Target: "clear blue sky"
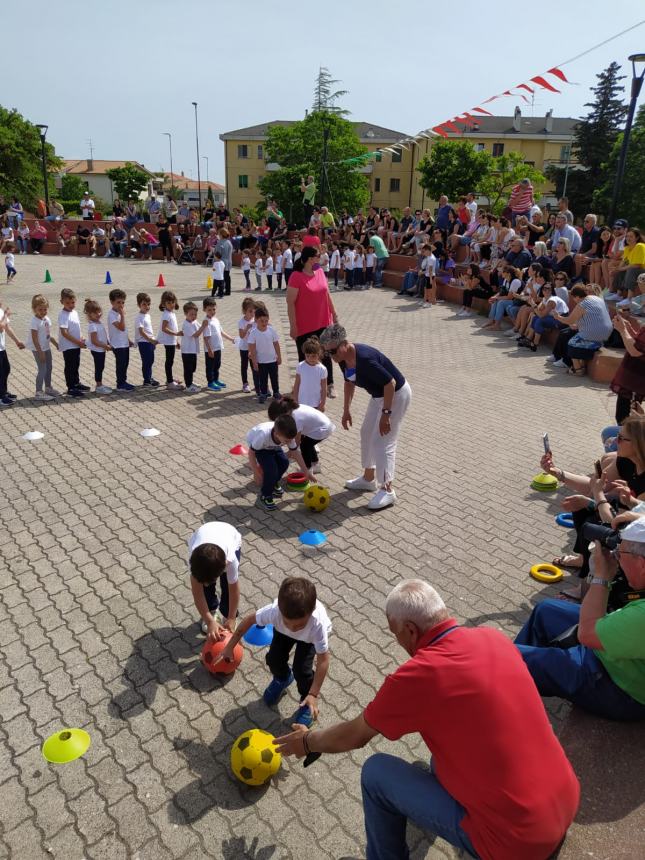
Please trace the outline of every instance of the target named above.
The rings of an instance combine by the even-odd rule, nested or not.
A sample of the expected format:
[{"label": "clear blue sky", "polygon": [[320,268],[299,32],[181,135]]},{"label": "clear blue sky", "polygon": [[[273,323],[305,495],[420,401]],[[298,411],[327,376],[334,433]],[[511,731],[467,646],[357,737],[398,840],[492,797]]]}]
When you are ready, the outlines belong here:
[{"label": "clear blue sky", "polygon": [[[141,0],[137,3],[34,0],[29,4],[3,3],[2,28],[8,34],[0,59],[4,107],[14,107],[32,122],[49,124],[48,138],[63,158],[88,158],[91,137],[95,158],[139,160],[152,170],[169,169],[166,131],[172,132],[174,170],[196,178],[193,100],[199,103],[200,152],[209,157],[209,179],[224,180],[222,132],[274,119],[300,119],[311,104],[314,81],[319,65],[325,65],[350,93],[342,101],[355,121],[367,121],[411,134],[471,108],[488,97],[529,79],[644,18],[644,0],[616,0],[607,6],[586,0],[572,0],[555,6],[532,4],[514,7],[505,0],[451,3],[332,0],[308,5],[280,0],[234,4],[208,0]],[[551,108],[557,116],[581,116],[596,74],[615,59],[627,70],[626,56],[645,51],[645,24],[565,68],[565,73],[579,86],[564,87],[561,95],[539,92],[534,110],[536,116]],[[516,101],[507,98],[488,107],[496,114],[512,114]],[[518,102],[527,114],[531,107]]]}]

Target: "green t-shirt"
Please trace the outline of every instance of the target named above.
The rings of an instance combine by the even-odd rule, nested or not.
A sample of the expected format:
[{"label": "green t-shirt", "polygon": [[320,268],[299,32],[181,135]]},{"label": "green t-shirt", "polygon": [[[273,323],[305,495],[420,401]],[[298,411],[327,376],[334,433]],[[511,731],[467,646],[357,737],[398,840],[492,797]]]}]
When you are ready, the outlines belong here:
[{"label": "green t-shirt", "polygon": [[308,203],[313,206],[315,197],[316,190],[316,186],[314,182],[311,183],[305,186],[305,190],[303,194],[303,202]]},{"label": "green t-shirt", "polygon": [[321,216],[321,223],[322,227],[327,228],[331,228],[335,226],[334,216],[331,212],[327,212]]},{"label": "green t-shirt", "polygon": [[382,240],[379,236],[375,235],[369,238],[369,242],[374,248],[375,254],[378,259],[389,258],[389,254]]},{"label": "green t-shirt", "polygon": [[605,650],[593,650],[604,666],[614,683],[641,704],[645,704],[645,599],[635,601],[616,611],[607,615],[596,623],[596,632]]}]

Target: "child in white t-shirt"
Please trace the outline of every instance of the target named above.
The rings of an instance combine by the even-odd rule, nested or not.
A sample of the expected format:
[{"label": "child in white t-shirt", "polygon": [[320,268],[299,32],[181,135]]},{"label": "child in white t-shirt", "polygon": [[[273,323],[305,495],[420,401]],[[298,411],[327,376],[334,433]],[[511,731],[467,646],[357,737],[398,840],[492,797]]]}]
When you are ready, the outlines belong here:
[{"label": "child in white t-shirt", "polygon": [[95,372],[96,393],[103,394],[111,394],[113,390],[103,384],[103,375],[105,364],[106,352],[112,350],[107,331],[102,321],[102,308],[96,300],[87,299],[84,306],[84,312],[88,320],[87,339],[87,345],[91,353],[94,364]]},{"label": "child in white t-shirt", "polygon": [[278,335],[269,323],[269,315],[265,306],[255,308],[255,325],[248,334],[247,340],[249,351],[249,358],[254,369],[258,372],[259,402],[264,404],[268,396],[268,382],[270,377],[273,397],[280,400],[279,383],[279,373],[278,368],[281,363],[281,353]]},{"label": "child in white t-shirt", "polygon": [[375,248],[371,245],[367,249],[367,253],[365,257],[365,284],[368,289],[373,286],[374,280],[374,271],[376,263]]},{"label": "child in white t-shirt", "polygon": [[51,336],[51,321],[48,315],[49,303],[44,295],[38,294],[32,297],[32,309],[33,313],[26,343],[27,348],[32,350],[37,367],[37,374],[35,400],[50,401],[60,394],[52,386],[51,382],[52,368],[52,359],[51,344],[57,347],[57,343]]},{"label": "child in white t-shirt", "polygon": [[354,252],[353,271],[353,286],[357,289],[362,289],[363,281],[364,257],[363,252],[363,248],[361,245],[357,245]]},{"label": "child in white t-shirt", "polygon": [[241,268],[244,275],[245,281],[245,290],[250,292],[251,288],[250,274],[251,266],[251,262],[250,257],[247,250],[245,250],[242,255]]},{"label": "child in white t-shirt", "polygon": [[[240,597],[239,580],[239,568],[241,556],[241,535],[233,526],[223,522],[209,522],[201,525],[188,541],[189,565],[191,576],[191,589],[195,605],[202,619],[202,631],[212,641],[218,640],[225,631],[234,632]],[[217,597],[216,586],[218,579],[220,583],[221,599]]]},{"label": "child in white t-shirt", "polygon": [[7,284],[15,278],[17,271],[15,268],[15,256],[13,252],[13,246],[10,245],[7,252],[5,256],[5,263],[7,275],[6,280]]},{"label": "child in white t-shirt", "polygon": [[265,267],[264,272],[267,278],[267,284],[268,282],[267,290],[272,292],[272,278],[274,270],[274,263],[272,255],[268,253],[265,259]]},{"label": "child in white t-shirt", "polygon": [[138,293],[136,298],[139,311],[135,317],[134,330],[136,343],[141,357],[143,381],[143,386],[159,387],[159,382],[153,378],[152,374],[155,355],[155,347],[158,342],[154,335],[150,313],[151,299],[147,293]]},{"label": "child in white t-shirt", "polygon": [[192,382],[197,368],[197,358],[199,351],[199,338],[204,328],[204,324],[200,325],[197,321],[198,307],[194,302],[188,302],[182,306],[185,318],[182,328],[181,353],[184,375],[184,381],[187,393],[198,393],[202,388]]},{"label": "child in white t-shirt", "polygon": [[313,474],[319,474],[320,468],[317,445],[332,435],[336,428],[332,421],[320,410],[308,405],[298,402],[294,397],[286,395],[281,401],[273,401],[268,408],[269,419],[275,420],[278,416],[286,414],[290,415],[294,418],[298,432],[297,440],[306,467]]},{"label": "child in white t-shirt", "polygon": [[222,259],[221,252],[215,251],[212,270],[213,284],[211,294],[211,296],[221,298],[224,296],[225,280],[225,264]]},{"label": "child in white t-shirt", "polygon": [[327,395],[327,383],[328,373],[321,361],[323,354],[323,349],[317,337],[312,336],[305,341],[302,348],[305,358],[297,367],[292,397],[298,402],[312,407],[324,412]]},{"label": "child in white t-shirt", "polygon": [[60,301],[63,307],[58,316],[58,326],[59,330],[58,347],[63,354],[65,379],[67,386],[67,391],[70,396],[77,398],[83,397],[90,388],[80,383],[79,373],[81,349],[86,349],[86,343],[82,336],[79,316],[75,308],[76,304],[76,294],[69,288],[63,288],[61,292]]},{"label": "child in white t-shirt", "polygon": [[289,278],[293,270],[293,254],[290,241],[285,241],[283,244],[283,266],[285,282],[288,285]]},{"label": "child in white t-shirt", "polygon": [[116,372],[116,390],[120,392],[129,392],[134,390],[135,386],[127,382],[127,372],[129,364],[130,348],[133,344],[129,338],[124,310],[126,294],[122,289],[112,289],[109,294],[109,300],[112,305],[107,317],[108,339],[115,358]]},{"label": "child in white t-shirt", "polygon": [[9,335],[19,349],[25,349],[25,344],[17,338],[10,324],[11,316],[11,312],[8,307],[3,309],[0,302],[0,407],[9,407],[13,405],[17,398],[16,394],[11,394],[8,390],[8,378],[11,368],[6,349],[6,335]]},{"label": "child in white t-shirt", "polygon": [[203,300],[203,307],[206,317],[201,326],[201,332],[203,337],[205,353],[205,365],[208,390],[217,391],[227,388],[226,384],[219,380],[219,373],[221,365],[221,355],[223,347],[223,338],[234,344],[235,338],[223,331],[220,323],[216,316],[217,306],[214,297],[208,297]]},{"label": "child in white t-shirt", "polygon": [[431,246],[423,245],[423,249],[424,256],[421,261],[421,272],[424,277],[424,292],[422,301],[419,303],[425,308],[429,308],[436,304],[436,280],[435,276],[437,261]]},{"label": "child in white t-shirt", "polygon": [[[252,298],[248,297],[242,301],[242,311],[243,315],[238,323],[239,345],[241,365],[241,375],[243,387],[243,392],[250,393],[250,388],[248,382],[249,352],[248,345],[248,336],[255,324],[255,316],[256,303]],[[259,396],[259,377],[257,372],[253,366],[251,367],[255,393]]]},{"label": "child in white t-shirt", "polygon": [[326,248],[323,244],[321,251],[320,258],[320,265],[327,278],[328,278],[330,266],[330,258]]},{"label": "child in white t-shirt", "polygon": [[[245,617],[221,653],[220,660],[231,662],[234,647],[254,624],[261,626],[272,625],[275,632],[265,660],[273,677],[263,695],[264,702],[269,706],[276,704],[290,684],[295,680],[299,696],[299,705],[294,719],[295,723],[310,727],[319,714],[318,702],[322,685],[328,672],[330,660],[329,642],[332,626],[325,608],[317,598],[315,585],[309,580],[302,577],[287,577],[280,585],[277,600]],[[295,653],[292,668],[289,664],[290,653],[295,646]]]},{"label": "child in white t-shirt", "polygon": [[264,272],[264,266],[263,255],[262,251],[256,251],[255,268],[256,285],[255,291],[262,291],[262,276]]},{"label": "child in white t-shirt", "polygon": [[280,249],[280,246],[278,242],[278,248],[277,253],[275,257],[275,271],[277,282],[277,290],[282,290],[283,268],[283,255]]},{"label": "child in white t-shirt", "polygon": [[289,460],[282,449],[286,445],[290,454],[296,461],[302,470],[312,481],[316,480],[305,464],[296,439],[298,430],[293,416],[284,414],[272,421],[263,422],[253,427],[247,434],[246,439],[249,446],[249,463],[253,472],[255,483],[261,487],[258,503],[264,510],[272,511],[276,509],[274,496],[282,497],[284,491],[280,485],[280,481],[288,466]]},{"label": "child in white t-shirt", "polygon": [[354,252],[353,247],[347,246],[343,254],[343,267],[345,275],[345,285],[344,289],[348,291],[353,289],[354,279],[353,280],[354,271],[353,273],[354,265]]},{"label": "child in white t-shirt", "polygon": [[162,294],[159,307],[162,312],[160,327],[157,336],[158,343],[164,346],[165,356],[166,387],[170,390],[183,390],[183,385],[173,377],[173,367],[176,351],[179,347],[178,337],[183,334],[179,330],[177,318],[175,312],[179,307],[175,293],[166,289]]},{"label": "child in white t-shirt", "polygon": [[333,278],[334,289],[338,289],[338,284],[341,259],[338,243],[334,242],[331,246],[332,250],[330,261],[330,279]]}]

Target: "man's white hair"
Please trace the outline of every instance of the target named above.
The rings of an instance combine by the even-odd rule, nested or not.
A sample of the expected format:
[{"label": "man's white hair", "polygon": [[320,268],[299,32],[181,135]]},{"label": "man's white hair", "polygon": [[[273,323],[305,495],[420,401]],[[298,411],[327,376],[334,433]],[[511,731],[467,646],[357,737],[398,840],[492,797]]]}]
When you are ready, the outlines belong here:
[{"label": "man's white hair", "polygon": [[449,616],[444,602],[438,593],[431,585],[420,579],[404,580],[393,588],[386,601],[386,614],[389,620],[400,626],[406,622],[410,622],[416,625],[421,632],[429,629]]}]

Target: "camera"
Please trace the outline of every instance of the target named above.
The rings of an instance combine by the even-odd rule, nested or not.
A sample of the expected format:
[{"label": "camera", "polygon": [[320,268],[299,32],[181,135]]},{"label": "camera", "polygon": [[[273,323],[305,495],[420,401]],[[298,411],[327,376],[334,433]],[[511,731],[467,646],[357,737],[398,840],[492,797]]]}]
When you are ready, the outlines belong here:
[{"label": "camera", "polygon": [[607,525],[594,523],[585,523],[582,527],[581,532],[581,536],[588,541],[598,541],[602,547],[608,550],[615,550],[622,539],[620,532]]}]

